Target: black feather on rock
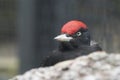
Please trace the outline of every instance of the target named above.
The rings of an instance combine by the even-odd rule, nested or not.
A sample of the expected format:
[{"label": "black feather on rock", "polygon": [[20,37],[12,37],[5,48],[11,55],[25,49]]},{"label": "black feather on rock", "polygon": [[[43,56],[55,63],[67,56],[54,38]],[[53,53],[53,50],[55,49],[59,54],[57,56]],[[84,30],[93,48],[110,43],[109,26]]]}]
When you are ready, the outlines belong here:
[{"label": "black feather on rock", "polygon": [[[69,60],[69,59],[72,59],[78,57],[78,56],[87,55],[89,54],[96,51],[102,51],[102,48],[96,42],[91,40],[90,34],[87,27],[85,26],[86,28],[80,27],[81,24],[82,23],[81,21],[77,21],[77,22],[81,22],[79,26],[80,28],[78,30],[74,32],[74,34],[69,34],[69,31],[68,30],[71,30],[71,29],[69,29],[69,26],[71,27],[71,25],[70,24],[72,24],[72,29],[76,27],[76,23],[75,23],[76,21],[74,23],[73,22],[70,22],[65,24],[69,24],[68,26],[67,25],[65,25],[65,29],[68,29],[67,31],[68,31],[68,33],[66,32],[66,33],[62,33],[60,36],[57,36],[57,38],[55,38],[56,40],[59,41],[60,44],[59,45],[58,49],[54,50],[53,53],[52,53],[46,57],[45,57],[45,59],[43,60],[42,66],[46,67],[45,66],[51,66],[59,62],[64,61],[64,60]],[[82,26],[83,26],[83,23]],[[75,23],[75,25],[74,24]],[[64,26],[63,26],[64,27]],[[66,26],[67,26],[67,27]],[[77,27],[78,27],[78,26]]]}]

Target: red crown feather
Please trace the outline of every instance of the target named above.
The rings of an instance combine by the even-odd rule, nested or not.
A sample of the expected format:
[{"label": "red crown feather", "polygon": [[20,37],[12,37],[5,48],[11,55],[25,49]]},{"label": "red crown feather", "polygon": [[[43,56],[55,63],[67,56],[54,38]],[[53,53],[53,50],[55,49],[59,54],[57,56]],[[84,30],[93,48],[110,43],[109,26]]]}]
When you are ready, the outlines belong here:
[{"label": "red crown feather", "polygon": [[71,20],[73,21],[70,21],[63,25],[62,30],[61,28],[61,33],[66,33],[70,35],[74,34],[75,33],[82,28],[85,29],[87,29],[87,25],[81,21],[75,20]]}]

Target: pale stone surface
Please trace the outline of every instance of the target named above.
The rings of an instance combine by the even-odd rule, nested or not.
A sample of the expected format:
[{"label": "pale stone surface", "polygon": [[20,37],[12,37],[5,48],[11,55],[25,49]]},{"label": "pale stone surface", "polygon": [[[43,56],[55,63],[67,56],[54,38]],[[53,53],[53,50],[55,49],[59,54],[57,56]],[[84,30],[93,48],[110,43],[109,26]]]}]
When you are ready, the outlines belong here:
[{"label": "pale stone surface", "polygon": [[75,59],[61,62],[53,66],[49,67],[44,67],[43,69],[43,67],[35,69],[33,69],[27,72],[22,75],[17,76],[9,80],[120,80],[120,54],[117,54],[113,53],[109,54],[105,52],[94,52],[87,56],[81,56]]}]

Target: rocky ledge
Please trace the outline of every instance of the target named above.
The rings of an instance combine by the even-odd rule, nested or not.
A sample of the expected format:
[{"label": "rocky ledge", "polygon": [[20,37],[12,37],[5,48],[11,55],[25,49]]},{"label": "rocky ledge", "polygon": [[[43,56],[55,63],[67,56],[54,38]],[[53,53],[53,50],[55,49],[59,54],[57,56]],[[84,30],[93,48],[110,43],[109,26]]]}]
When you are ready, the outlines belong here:
[{"label": "rocky ledge", "polygon": [[87,56],[81,56],[75,59],[61,62],[53,66],[49,67],[42,67],[28,71],[22,75],[19,75],[9,80],[120,80],[120,54],[116,54],[114,53],[109,54],[105,52],[94,52]]}]

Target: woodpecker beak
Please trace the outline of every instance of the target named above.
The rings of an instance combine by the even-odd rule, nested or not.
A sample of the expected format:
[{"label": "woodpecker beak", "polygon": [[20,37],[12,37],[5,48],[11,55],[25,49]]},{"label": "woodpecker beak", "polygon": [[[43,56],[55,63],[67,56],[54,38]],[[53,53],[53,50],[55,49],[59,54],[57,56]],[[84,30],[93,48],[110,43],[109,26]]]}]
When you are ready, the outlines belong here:
[{"label": "woodpecker beak", "polygon": [[58,35],[57,37],[53,38],[58,41],[64,42],[68,42],[74,38],[70,37],[69,37],[65,34],[60,34],[62,35]]}]

